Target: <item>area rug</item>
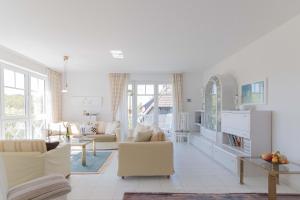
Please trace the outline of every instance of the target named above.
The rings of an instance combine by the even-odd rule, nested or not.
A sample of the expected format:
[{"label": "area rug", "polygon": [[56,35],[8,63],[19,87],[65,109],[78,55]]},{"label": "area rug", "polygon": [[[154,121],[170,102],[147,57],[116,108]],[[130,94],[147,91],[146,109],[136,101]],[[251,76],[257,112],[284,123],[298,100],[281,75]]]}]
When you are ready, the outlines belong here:
[{"label": "area rug", "polygon": [[[123,199],[124,200],[266,200],[268,199],[267,194],[259,194],[255,193],[245,194],[243,193],[237,194],[231,193],[233,194],[206,194],[186,193],[125,193]],[[278,195],[277,200],[298,200],[300,199],[300,195],[292,194],[282,194]]]},{"label": "area rug", "polygon": [[82,165],[81,156],[82,153],[78,151],[74,152],[72,152],[71,157],[71,173],[74,174],[86,174],[101,173],[108,164],[111,159],[112,155],[112,152],[110,151],[101,152],[97,151],[96,156],[93,155],[93,152],[89,151],[87,152],[86,157],[86,166],[84,166]]}]

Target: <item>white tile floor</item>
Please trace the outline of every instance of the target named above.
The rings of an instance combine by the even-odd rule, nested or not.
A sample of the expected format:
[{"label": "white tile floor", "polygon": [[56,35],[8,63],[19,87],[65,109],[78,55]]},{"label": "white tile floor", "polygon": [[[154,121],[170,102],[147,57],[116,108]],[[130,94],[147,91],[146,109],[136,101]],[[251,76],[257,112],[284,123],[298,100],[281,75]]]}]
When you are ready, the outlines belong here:
[{"label": "white tile floor", "polygon": [[[72,175],[70,178],[70,182],[72,186],[72,191],[68,196],[68,200],[121,200],[124,192],[182,192],[205,193],[217,193],[240,192],[267,192],[267,180],[265,176],[257,177],[249,177],[245,179],[245,185],[240,185],[238,178],[199,151],[192,145],[175,143],[174,147],[175,155],[175,174],[169,179],[162,177],[129,177],[124,180],[117,176],[117,154],[115,154],[111,163],[102,174],[94,175]],[[284,192],[299,193],[286,185],[282,184],[278,186],[278,192]]]}]

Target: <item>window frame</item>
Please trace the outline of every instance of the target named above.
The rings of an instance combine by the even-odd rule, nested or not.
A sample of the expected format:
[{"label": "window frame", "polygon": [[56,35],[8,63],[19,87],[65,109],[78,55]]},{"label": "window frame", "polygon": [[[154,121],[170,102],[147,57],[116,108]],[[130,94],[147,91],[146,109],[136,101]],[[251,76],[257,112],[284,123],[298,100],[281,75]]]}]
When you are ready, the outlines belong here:
[{"label": "window frame", "polygon": [[[154,114],[153,123],[154,125],[158,125],[159,123],[159,110],[158,105],[159,89],[159,85],[172,85],[172,83],[171,82],[167,80],[161,81],[146,81],[148,80],[142,81],[135,81],[133,80],[128,82],[126,91],[128,96],[128,85],[132,85],[132,113],[132,128],[136,127],[137,123],[138,116],[137,115],[137,97],[140,96],[153,96],[154,98]],[[146,90],[146,86],[145,87],[145,94],[138,94],[137,87],[138,85],[150,85],[154,85],[154,93],[153,95],[147,94]],[[128,106],[127,108],[127,113],[128,111]]]},{"label": "window frame", "polygon": [[[46,87],[48,78],[47,75],[41,74],[37,72],[35,73],[34,71],[22,69],[21,67],[14,66],[0,61],[0,78],[1,76],[0,85],[0,139],[5,139],[5,134],[4,132],[5,128],[4,126],[6,122],[13,122],[24,121],[25,123],[25,132],[26,138],[23,139],[30,139],[34,138],[34,136],[32,130],[32,122],[36,120],[42,120],[46,123],[47,118],[46,101]],[[14,72],[15,73],[19,73],[24,74],[24,85],[25,111],[25,115],[23,116],[9,116],[5,115],[4,94],[4,90],[6,86],[4,84],[4,69],[10,70]],[[34,116],[32,116],[31,109],[32,102],[31,95],[31,77],[32,77],[44,80],[44,91],[43,100],[44,98],[43,112],[42,117],[34,118]],[[11,87],[6,87],[9,88],[13,88]]]}]

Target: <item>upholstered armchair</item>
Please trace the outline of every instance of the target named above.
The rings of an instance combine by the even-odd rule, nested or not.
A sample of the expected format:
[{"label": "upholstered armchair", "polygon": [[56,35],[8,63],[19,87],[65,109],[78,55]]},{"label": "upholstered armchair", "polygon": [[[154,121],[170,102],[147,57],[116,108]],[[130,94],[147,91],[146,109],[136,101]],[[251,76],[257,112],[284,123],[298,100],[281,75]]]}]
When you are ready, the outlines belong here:
[{"label": "upholstered armchair", "polygon": [[51,151],[47,151],[45,141],[41,140],[0,140],[0,158],[3,159],[6,170],[7,183],[8,187],[12,187],[42,176],[54,174],[59,174],[65,177],[69,175],[71,170],[70,157],[70,145],[68,144],[61,145]]},{"label": "upholstered armchair", "polygon": [[67,199],[66,194],[71,191],[71,187],[67,180],[61,175],[51,175],[39,177],[40,178],[31,179],[26,182],[9,187],[7,176],[7,169],[8,165],[7,165],[4,160],[0,155],[0,200],[25,200],[29,199],[34,200],[36,199],[43,200],[57,199],[62,200]]}]

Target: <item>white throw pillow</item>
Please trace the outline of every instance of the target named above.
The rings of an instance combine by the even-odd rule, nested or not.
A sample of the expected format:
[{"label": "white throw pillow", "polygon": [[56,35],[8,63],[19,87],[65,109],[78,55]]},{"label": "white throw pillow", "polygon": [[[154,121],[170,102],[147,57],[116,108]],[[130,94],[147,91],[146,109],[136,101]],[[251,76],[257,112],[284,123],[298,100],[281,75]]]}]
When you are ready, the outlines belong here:
[{"label": "white throw pillow", "polygon": [[143,132],[147,131],[152,130],[151,126],[148,126],[138,123],[135,128],[133,133],[133,137],[136,137],[138,134],[138,132]]},{"label": "white throw pillow", "polygon": [[116,134],[115,132],[118,127],[119,129],[119,122],[110,122],[106,124],[105,133],[106,134],[112,135]]},{"label": "white throw pillow", "polygon": [[95,125],[86,125],[85,128],[85,134],[88,135],[95,135],[97,132],[97,126]]},{"label": "white throw pillow", "polygon": [[106,126],[105,125],[106,123],[102,121],[98,121],[97,124],[97,133],[100,134],[104,134],[105,132]]},{"label": "white throw pillow", "polygon": [[136,136],[134,141],[137,142],[146,142],[150,141],[150,140],[152,136],[153,132],[152,130],[148,130],[146,131],[140,131],[136,134],[138,135]]}]

